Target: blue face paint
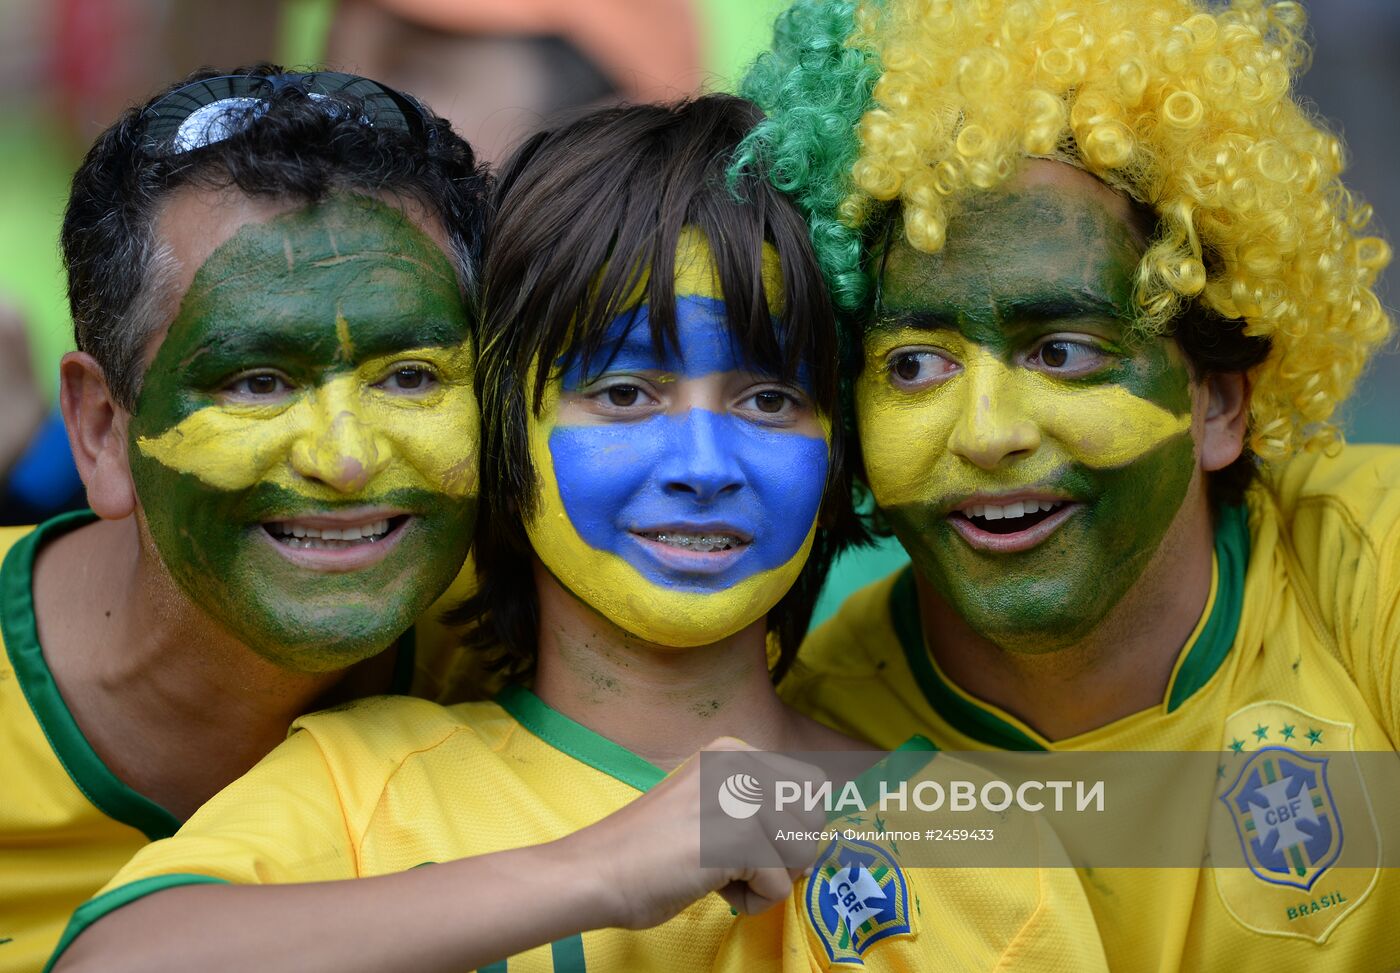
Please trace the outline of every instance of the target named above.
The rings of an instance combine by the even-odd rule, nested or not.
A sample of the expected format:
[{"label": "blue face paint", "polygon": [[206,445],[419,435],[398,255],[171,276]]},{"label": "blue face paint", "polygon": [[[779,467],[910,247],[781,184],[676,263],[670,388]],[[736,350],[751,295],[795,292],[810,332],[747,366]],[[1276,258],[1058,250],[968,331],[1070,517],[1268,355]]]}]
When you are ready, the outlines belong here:
[{"label": "blue face paint", "polygon": [[[764,425],[742,416],[692,409],[680,415],[658,414],[640,421],[589,425],[556,425],[548,440],[563,506],[580,537],[593,548],[619,555],[653,583],[694,591],[717,591],[788,562],[801,547],[820,506],[828,462],[826,440]],[[670,380],[693,379],[730,372],[758,373],[737,351],[727,324],[723,301],[691,295],[677,298],[677,348],[665,348],[659,356],[652,344],[646,306],[618,317],[610,330],[605,373],[666,374]],[[637,534],[669,532],[698,534],[730,532],[752,540],[718,571],[671,557]],[[563,373],[563,389],[575,392],[585,384],[578,365]]]},{"label": "blue face paint", "polygon": [[[556,427],[550,435],[549,445],[564,507],[581,538],[593,548],[618,554],[653,583],[698,591],[718,591],[789,561],[800,549],[819,510],[827,469],[827,443],[822,439],[761,427],[743,418],[694,409],[681,416],[660,415],[627,425]],[[698,534],[732,532],[753,540],[719,573],[709,574],[665,558],[637,533],[668,530]]]},{"label": "blue face paint", "polygon": [[[800,428],[767,421],[753,407],[679,408],[680,395],[632,420],[559,408],[559,396],[594,396],[615,375],[649,380],[655,389],[679,390],[684,382],[713,377],[722,388],[742,390],[777,382],[742,356],[731,337],[721,300],[686,294],[677,298],[677,347],[655,351],[645,308],[619,316],[588,376],[573,362],[550,387],[542,415],[531,423],[531,451],[541,475],[541,510],[528,527],[533,546],[550,572],[579,597],[626,630],[659,644],[696,645],[714,641],[762,617],[788,590],[806,560],[826,482],[830,449],[825,420],[806,410]],[[688,545],[704,535],[736,537],[741,542],[719,550]]]},{"label": "blue face paint", "polygon": [[[560,380],[563,391],[575,391],[607,372],[661,372],[680,377],[701,377],[709,374],[738,371],[759,375],[765,371],[742,357],[727,326],[725,303],[719,299],[695,295],[677,295],[675,315],[680,348],[666,346],[659,358],[653,346],[648,304],[621,314],[607,328],[600,359],[591,363],[591,374],[585,376],[582,362],[574,361],[561,371]],[[810,393],[809,370],[805,363],[799,366],[795,381],[797,386]]]}]

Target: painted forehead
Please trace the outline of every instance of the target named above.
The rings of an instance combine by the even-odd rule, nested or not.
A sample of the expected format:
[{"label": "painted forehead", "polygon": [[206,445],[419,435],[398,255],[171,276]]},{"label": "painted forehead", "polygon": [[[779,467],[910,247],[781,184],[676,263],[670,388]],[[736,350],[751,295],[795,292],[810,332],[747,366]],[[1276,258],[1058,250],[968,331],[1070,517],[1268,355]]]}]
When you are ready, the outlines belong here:
[{"label": "painted forehead", "polygon": [[184,346],[191,355],[283,351],[317,357],[346,353],[348,344],[360,355],[375,355],[398,345],[440,346],[458,343],[465,337],[467,320],[453,267],[440,247],[402,212],[367,196],[337,195],[319,204],[279,214],[264,222],[247,223],[211,254],[196,273],[165,341]]},{"label": "painted forehead", "polygon": [[[575,391],[604,373],[631,372],[661,373],[668,378],[698,378],[712,374],[738,372],[757,375],[772,375],[774,370],[754,362],[741,346],[730,328],[723,301],[688,295],[677,298],[676,313],[677,344],[664,343],[659,350],[653,340],[649,309],[646,305],[621,315],[610,324],[599,355],[586,365],[580,361],[565,363],[560,378],[564,391]],[[810,385],[810,368],[802,362],[793,380],[806,390]]]},{"label": "painted forehead", "polygon": [[[752,360],[730,327],[718,273],[708,241],[698,229],[686,227],[679,238],[675,259],[676,329],[678,345],[656,340],[649,304],[630,307],[608,324],[601,342],[601,355],[586,367],[580,361],[566,362],[561,378],[565,389],[574,389],[605,371],[658,371],[679,377],[699,377],[709,374],[736,371],[762,373],[767,371]],[[762,253],[762,279],[770,313],[776,324],[782,309],[783,281],[779,259],[772,245],[765,242]],[[799,368],[798,383],[806,386],[808,370],[805,363]],[[647,284],[643,279],[633,293],[634,300],[641,297]]]},{"label": "painted forehead", "polygon": [[1134,275],[1143,251],[1143,235],[1132,210],[1106,186],[1064,182],[1023,184],[973,198],[949,225],[947,242],[941,252],[930,254],[912,248],[898,223],[891,225],[886,248],[875,254],[875,269],[879,277],[879,318],[894,312],[932,308],[953,316],[1011,317],[1018,300],[1075,293],[1110,303],[1124,316],[1131,316]]}]

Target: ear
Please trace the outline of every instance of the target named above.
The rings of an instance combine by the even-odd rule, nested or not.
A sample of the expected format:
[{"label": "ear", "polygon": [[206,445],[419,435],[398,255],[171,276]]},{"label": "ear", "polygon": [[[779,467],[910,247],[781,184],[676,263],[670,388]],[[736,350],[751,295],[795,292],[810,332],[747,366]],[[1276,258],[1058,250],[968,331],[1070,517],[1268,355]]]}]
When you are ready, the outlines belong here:
[{"label": "ear", "polygon": [[136,498],[128,461],[126,437],[129,414],[113,397],[100,366],[92,356],[83,352],[70,352],[61,358],[59,400],[75,464],[86,489],[89,504],[100,517],[111,520],[122,519],[136,511]]},{"label": "ear", "polygon": [[1250,386],[1244,372],[1217,372],[1206,376],[1204,390],[1207,400],[1200,450],[1200,463],[1203,471],[1211,472],[1226,468],[1243,453],[1246,434]]}]

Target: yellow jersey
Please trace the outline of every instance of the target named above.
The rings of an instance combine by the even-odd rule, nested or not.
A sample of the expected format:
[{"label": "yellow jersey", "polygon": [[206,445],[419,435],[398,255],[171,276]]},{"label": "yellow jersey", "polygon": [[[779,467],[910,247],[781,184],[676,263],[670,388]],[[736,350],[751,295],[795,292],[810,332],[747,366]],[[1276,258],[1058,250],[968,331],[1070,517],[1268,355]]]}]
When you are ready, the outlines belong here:
[{"label": "yellow jersey", "polygon": [[[524,688],[509,685],[494,701],[444,706],[400,697],[372,698],[298,720],[289,740],[195,814],[175,837],[146,846],[106,890],[77,911],[54,958],[89,924],[144,895],[171,887],[203,882],[258,883],[311,882],[385,874],[433,863],[547,842],[574,832],[620,809],[666,776],[655,765],[554,710]],[[894,971],[1001,969],[1087,971],[1106,969],[1089,910],[1073,869],[1049,867],[1006,869],[905,869],[883,844],[837,839],[810,880],[779,906],[758,917],[737,916],[718,895],[706,896],[663,925],[640,931],[601,928],[543,945],[484,968],[492,973],[583,973],[587,970],[750,973],[860,967]],[[1046,862],[1065,860],[1057,841],[1042,831],[1028,836]],[[859,903],[839,902],[836,887],[863,889]]]},{"label": "yellow jersey", "polygon": [[[1211,594],[1203,615],[1181,652],[1161,704],[1068,739],[1051,742],[1012,715],[969,695],[943,675],[924,642],[910,567],[853,594],[836,616],[810,634],[780,692],[790,704],[838,730],[886,746],[919,732],[946,750],[1220,751],[1218,796],[1253,766],[1308,751],[1394,751],[1400,738],[1400,448],[1352,447],[1331,458],[1307,454],[1282,465],[1248,492],[1247,506],[1223,511],[1217,525]],[[1095,869],[1081,874],[1111,968],[1116,971],[1216,970],[1250,973],[1395,970],[1400,964],[1400,869],[1316,867],[1293,850],[1289,874],[1256,868]],[[1329,808],[1347,821],[1347,839],[1380,845],[1374,814],[1394,815],[1394,807]],[[1200,813],[1219,816],[1227,805],[1216,799]]]},{"label": "yellow jersey", "polygon": [[[93,521],[96,515],[84,511],[62,515],[37,527],[0,528],[0,637],[0,746],[5,776],[0,804],[0,973],[33,973],[41,968],[74,910],[104,885],[143,845],[174,834],[181,824],[171,813],[125,785],[104,764],[86,739],[62,698],[39,643],[32,596],[32,572],[39,547],[56,537]],[[451,693],[458,669],[454,640],[442,626],[431,624],[417,626],[414,639],[401,643],[394,679],[395,689],[433,697]]]}]

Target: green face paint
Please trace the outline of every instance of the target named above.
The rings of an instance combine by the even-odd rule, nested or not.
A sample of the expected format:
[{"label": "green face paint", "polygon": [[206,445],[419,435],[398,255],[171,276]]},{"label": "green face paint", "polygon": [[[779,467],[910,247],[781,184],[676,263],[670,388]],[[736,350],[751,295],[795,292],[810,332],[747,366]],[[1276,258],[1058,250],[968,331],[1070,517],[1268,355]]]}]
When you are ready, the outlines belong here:
[{"label": "green face paint", "polygon": [[468,322],[453,270],[442,250],[403,214],[367,196],[336,196],[322,204],[243,226],[201,265],[147,374],[131,421],[129,450],[137,493],[157,551],[182,590],[220,625],[273,662],[300,671],[337,670],[383,650],[456,576],[470,544],[476,504],[478,420]]},{"label": "green face paint", "polygon": [[976,200],[957,218],[943,253],[915,252],[899,233],[884,258],[880,310],[865,339],[865,363],[855,394],[865,467],[874,495],[920,573],[981,635],[1012,651],[1043,652],[1073,644],[1094,629],[1123,597],[1155,554],[1186,494],[1195,466],[1188,364],[1171,338],[1141,339],[1130,335],[1132,279],[1143,248],[1128,225],[1095,193],[1080,186],[1035,185]]}]

